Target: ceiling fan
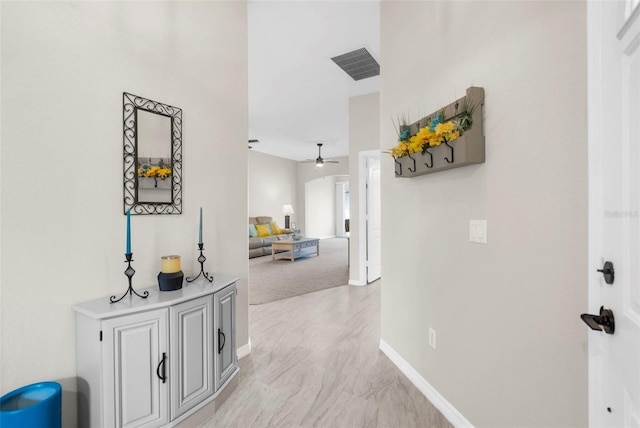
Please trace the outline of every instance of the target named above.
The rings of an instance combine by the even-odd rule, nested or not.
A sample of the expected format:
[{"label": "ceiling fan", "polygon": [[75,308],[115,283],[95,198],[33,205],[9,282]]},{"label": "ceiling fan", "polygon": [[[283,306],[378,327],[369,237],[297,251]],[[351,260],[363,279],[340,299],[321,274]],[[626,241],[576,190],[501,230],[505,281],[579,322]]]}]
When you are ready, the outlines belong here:
[{"label": "ceiling fan", "polygon": [[323,143],[317,143],[318,149],[318,157],[314,160],[301,161],[303,162],[301,163],[315,163],[316,168],[317,167],[323,167],[325,163],[339,163],[339,161],[330,159],[323,159],[321,155],[321,148],[323,145]]}]

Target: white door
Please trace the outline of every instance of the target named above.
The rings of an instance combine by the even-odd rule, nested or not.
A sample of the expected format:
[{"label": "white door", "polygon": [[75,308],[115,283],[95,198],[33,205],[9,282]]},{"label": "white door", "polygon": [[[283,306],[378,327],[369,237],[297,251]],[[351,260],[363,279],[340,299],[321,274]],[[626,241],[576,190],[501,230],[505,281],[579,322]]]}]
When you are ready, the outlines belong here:
[{"label": "white door", "polygon": [[105,363],[104,389],[105,427],[158,427],[169,423],[168,382],[169,365],[168,357],[168,329],[167,310],[161,309],[128,316],[118,317],[104,322],[104,352],[103,356]]},{"label": "white door", "polygon": [[[601,331],[589,331],[589,424],[594,427],[640,427],[640,160],[640,10],[637,0],[622,1],[587,1],[588,34],[589,132],[589,314],[598,314],[601,306],[613,312],[615,327],[613,335]],[[613,264],[613,284],[607,284],[604,274],[596,271],[603,268],[605,260]]]},{"label": "white door", "polygon": [[381,274],[381,217],[380,213],[381,209],[380,202],[380,162],[379,158],[369,157],[367,160],[367,169],[368,173],[367,180],[367,211],[366,215],[367,229],[367,283],[370,283],[380,278]]}]

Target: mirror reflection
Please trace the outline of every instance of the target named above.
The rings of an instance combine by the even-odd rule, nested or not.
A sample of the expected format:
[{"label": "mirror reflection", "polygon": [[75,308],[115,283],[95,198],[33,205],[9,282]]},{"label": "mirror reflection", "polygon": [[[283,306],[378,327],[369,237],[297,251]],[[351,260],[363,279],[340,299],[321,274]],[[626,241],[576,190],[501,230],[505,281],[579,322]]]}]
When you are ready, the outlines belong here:
[{"label": "mirror reflection", "polygon": [[171,119],[167,116],[139,109],[137,115],[138,189],[138,202],[162,202],[167,203],[171,202],[171,181],[172,176],[171,159]]},{"label": "mirror reflection", "polygon": [[124,212],[131,210],[131,214],[180,214],[182,209],[182,110],[178,108],[127,93],[123,93],[124,145]]}]

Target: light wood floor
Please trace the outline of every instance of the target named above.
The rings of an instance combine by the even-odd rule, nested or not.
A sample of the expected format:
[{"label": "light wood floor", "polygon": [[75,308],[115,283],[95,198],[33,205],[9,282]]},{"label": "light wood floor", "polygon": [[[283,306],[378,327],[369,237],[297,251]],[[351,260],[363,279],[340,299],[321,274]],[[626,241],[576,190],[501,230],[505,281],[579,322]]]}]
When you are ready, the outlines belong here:
[{"label": "light wood floor", "polygon": [[198,426],[202,428],[221,427],[452,427],[449,423],[391,362],[378,348],[380,336],[379,316],[380,308],[380,281],[367,287],[341,286],[266,304],[250,306],[250,333],[252,344],[252,354],[240,360],[239,384],[236,389],[214,415]]}]

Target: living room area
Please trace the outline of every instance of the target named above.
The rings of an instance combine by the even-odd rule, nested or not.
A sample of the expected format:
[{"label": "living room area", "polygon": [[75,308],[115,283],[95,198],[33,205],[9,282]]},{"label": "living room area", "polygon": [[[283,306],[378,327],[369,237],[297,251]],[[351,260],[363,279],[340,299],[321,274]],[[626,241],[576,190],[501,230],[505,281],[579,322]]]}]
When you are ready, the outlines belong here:
[{"label": "living room area", "polygon": [[345,220],[349,218],[349,166],[348,157],[335,158],[337,163],[327,163],[324,168],[318,168],[312,163],[305,163],[249,150],[249,202],[249,304],[254,305],[275,301],[328,288],[347,285],[349,281],[349,236]]}]

